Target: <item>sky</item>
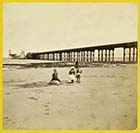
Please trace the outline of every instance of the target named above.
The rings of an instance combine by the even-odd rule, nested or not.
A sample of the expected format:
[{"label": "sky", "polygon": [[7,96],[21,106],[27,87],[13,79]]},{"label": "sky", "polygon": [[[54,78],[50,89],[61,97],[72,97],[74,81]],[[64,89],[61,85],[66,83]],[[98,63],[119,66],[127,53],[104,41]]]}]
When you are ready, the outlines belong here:
[{"label": "sky", "polygon": [[4,3],[3,6],[3,57],[8,57],[9,48],[13,53],[19,54],[22,49],[25,53],[30,52],[38,52],[54,50],[63,49],[84,47],[101,45],[105,44],[134,41],[137,41],[138,28],[137,25],[137,5],[134,3]]}]

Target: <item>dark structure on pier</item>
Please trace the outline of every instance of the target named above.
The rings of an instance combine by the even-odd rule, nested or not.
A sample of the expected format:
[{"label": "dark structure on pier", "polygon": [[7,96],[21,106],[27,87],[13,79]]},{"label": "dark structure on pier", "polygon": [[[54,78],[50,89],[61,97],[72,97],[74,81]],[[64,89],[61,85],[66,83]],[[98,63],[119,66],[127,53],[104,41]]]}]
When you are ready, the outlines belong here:
[{"label": "dark structure on pier", "polygon": [[[90,47],[74,48],[72,49],[58,50],[43,52],[28,53],[27,58],[30,59],[37,59],[48,60],[59,61],[74,62],[78,61],[79,62],[91,62],[108,63],[113,63],[117,62],[122,63],[137,63],[138,53],[137,42],[126,42],[128,43],[123,43],[104,45]],[[121,48],[123,52],[122,51],[122,55],[120,55],[122,59],[118,61],[115,61],[115,49],[118,49],[116,48]],[[128,56],[127,54],[126,50],[127,52],[128,50]],[[95,51],[96,53],[96,58],[95,55]]]}]

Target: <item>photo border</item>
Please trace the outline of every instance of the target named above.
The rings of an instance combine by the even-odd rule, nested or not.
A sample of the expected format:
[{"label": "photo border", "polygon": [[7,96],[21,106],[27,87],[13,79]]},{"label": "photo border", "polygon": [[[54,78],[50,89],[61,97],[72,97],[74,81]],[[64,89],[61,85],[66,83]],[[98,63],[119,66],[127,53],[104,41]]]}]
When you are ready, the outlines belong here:
[{"label": "photo border", "polygon": [[[139,45],[140,37],[140,1],[138,0],[0,0],[0,133],[33,133],[31,132],[38,133],[43,133],[47,132],[48,133],[61,133],[74,133],[72,132],[81,133],[115,133],[139,133],[140,131],[140,82],[139,83],[138,81],[140,81],[140,52],[139,53],[140,47],[140,43]],[[137,74],[137,128],[134,130],[5,130],[3,129],[2,118],[2,106],[3,101],[2,94],[2,11],[3,13],[2,7],[3,3],[13,3],[15,2],[49,2],[129,2],[137,4],[138,10],[138,61]]]}]

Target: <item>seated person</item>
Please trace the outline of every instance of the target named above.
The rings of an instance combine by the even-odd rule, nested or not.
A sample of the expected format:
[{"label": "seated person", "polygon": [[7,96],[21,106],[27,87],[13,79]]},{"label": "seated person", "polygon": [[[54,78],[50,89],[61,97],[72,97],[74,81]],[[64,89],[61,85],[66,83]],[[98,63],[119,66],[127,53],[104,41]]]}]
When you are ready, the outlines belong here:
[{"label": "seated person", "polygon": [[58,79],[58,74],[55,68],[54,71],[52,75],[52,80],[51,78],[50,84],[59,84],[61,82],[59,78]]}]

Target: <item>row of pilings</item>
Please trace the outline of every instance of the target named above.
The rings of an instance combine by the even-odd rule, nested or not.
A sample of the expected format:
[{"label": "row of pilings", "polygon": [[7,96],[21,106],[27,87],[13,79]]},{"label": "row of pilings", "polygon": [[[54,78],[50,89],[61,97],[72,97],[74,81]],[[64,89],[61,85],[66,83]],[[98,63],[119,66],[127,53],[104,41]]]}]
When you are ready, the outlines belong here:
[{"label": "row of pilings", "polygon": [[[74,62],[78,61],[79,62],[91,62],[108,63],[115,63],[115,49],[119,48],[123,49],[123,53],[120,54],[122,59],[119,61],[116,62],[125,63],[137,63],[138,55],[137,42],[128,42],[126,43],[113,44],[107,45],[95,46],[91,47],[87,47],[71,49],[59,50],[43,52],[35,53],[31,53],[29,57],[27,58],[32,59],[48,60],[57,61]],[[128,51],[129,52],[127,56],[126,51]]]}]

